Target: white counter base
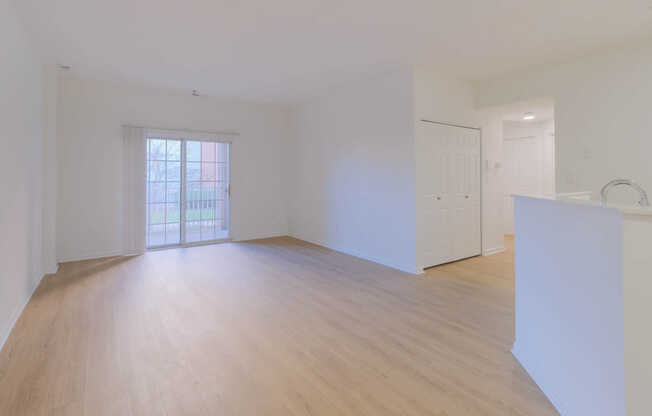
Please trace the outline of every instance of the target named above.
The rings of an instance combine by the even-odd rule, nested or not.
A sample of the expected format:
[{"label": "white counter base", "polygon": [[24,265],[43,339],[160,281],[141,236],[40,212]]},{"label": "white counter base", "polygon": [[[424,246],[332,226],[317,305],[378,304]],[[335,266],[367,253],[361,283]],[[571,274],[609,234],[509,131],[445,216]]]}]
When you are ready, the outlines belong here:
[{"label": "white counter base", "polygon": [[552,200],[515,196],[515,342],[513,353],[563,416],[609,415],[620,416],[626,415],[624,354],[623,241],[623,214],[617,209]]}]

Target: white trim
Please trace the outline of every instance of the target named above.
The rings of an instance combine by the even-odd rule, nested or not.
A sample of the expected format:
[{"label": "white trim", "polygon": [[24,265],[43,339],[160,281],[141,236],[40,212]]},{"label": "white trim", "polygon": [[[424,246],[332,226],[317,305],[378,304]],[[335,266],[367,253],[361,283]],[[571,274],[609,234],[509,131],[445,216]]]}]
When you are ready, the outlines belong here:
[{"label": "white trim", "polygon": [[485,256],[487,256],[500,253],[505,251],[506,250],[504,246],[500,246],[502,247],[487,248],[489,249],[484,250],[482,255]]},{"label": "white trim", "polygon": [[35,284],[32,288],[29,295],[25,301],[25,302],[16,306],[9,320],[10,324],[8,325],[6,333],[0,335],[0,351],[1,351],[9,337],[14,327],[33,295],[36,290],[45,276],[45,273]]},{"label": "white trim", "polygon": [[147,169],[146,156],[148,143],[146,139],[144,129],[123,127],[123,161],[122,190],[122,249],[124,254],[140,252],[144,252],[146,243],[145,239],[146,205],[147,198],[145,181],[147,176]]},{"label": "white trim", "polygon": [[181,140],[201,142],[224,143],[232,144],[231,138],[225,138],[224,136],[210,133],[195,133],[178,131],[168,130],[163,130],[145,129],[147,139],[176,140]]},{"label": "white trim", "polygon": [[122,127],[137,128],[142,128],[150,132],[154,132],[155,134],[159,134],[166,135],[171,134],[174,136],[171,138],[178,138],[175,134],[181,133],[185,137],[203,136],[204,137],[208,135],[219,136],[240,136],[239,132],[233,131],[215,131],[205,130],[207,131],[189,129],[183,128],[165,128],[161,127],[141,126],[127,124],[123,124]]},{"label": "white trim", "polygon": [[303,238],[299,238],[290,234],[289,236],[298,240],[303,241],[344,254],[348,255],[376,263],[380,265],[404,272],[414,275],[422,274],[424,272],[418,269],[405,267],[400,265],[385,262],[379,258],[374,256],[368,256],[358,251],[347,251],[319,241],[310,240]]},{"label": "white trim", "polygon": [[485,174],[483,167],[484,166],[483,162],[485,153],[485,150],[483,145],[484,133],[482,127],[478,128],[480,136],[479,139],[479,143],[480,151],[479,158],[480,184],[480,188],[479,192],[480,196],[480,211],[479,215],[480,217],[479,221],[480,233],[480,252],[484,255],[485,251],[485,234],[484,229],[485,225],[484,212],[484,208],[486,203],[485,198],[484,186]]},{"label": "white trim", "polygon": [[[140,252],[130,253],[125,253],[121,250],[111,250],[107,251],[103,251],[75,256],[64,257],[58,260],[58,263],[63,263],[88,260],[92,260],[111,257],[127,257],[145,254]],[[187,248],[191,247],[209,245],[235,241],[230,237],[227,238],[215,240],[195,242],[182,245],[172,245],[158,246],[146,249],[145,253],[155,251],[178,248]],[[280,234],[267,237],[259,237],[262,238],[269,238],[283,236],[285,236]]]},{"label": "white trim", "polygon": [[437,124],[445,126],[463,128],[468,129],[477,130],[481,131],[481,127],[475,127],[463,125],[452,123],[439,121],[435,121],[427,119],[420,119],[419,121],[435,124]]},{"label": "white trim", "polygon": [[69,256],[58,259],[58,263],[63,263],[77,261],[89,260],[109,257],[128,256],[142,254],[142,253],[133,253],[126,254],[121,248],[116,250],[112,250],[92,252],[82,254],[75,256]]},{"label": "white trim", "polygon": [[147,249],[147,251],[158,251],[172,249],[183,248],[187,248],[201,246],[211,245],[223,243],[232,242],[233,240],[229,237],[223,239],[209,240],[199,241],[180,244],[175,244],[156,246]]},{"label": "white trim", "polygon": [[[187,220],[186,215],[187,205],[187,140],[180,140],[180,181],[179,198],[180,204],[179,209],[180,213],[179,222],[180,231],[179,238],[179,243],[186,241],[186,230]],[[148,241],[151,235],[149,229],[151,226],[148,212],[148,218],[146,228],[146,241]],[[166,211],[167,212],[167,168],[166,170]],[[146,192],[149,192],[149,189],[151,182],[146,184]],[[165,239],[167,239],[167,224],[165,225]],[[202,191],[200,182],[200,196]],[[167,215],[166,213],[165,222],[167,223]],[[200,223],[200,236],[201,234],[201,221]],[[217,175],[217,166],[215,166],[216,170],[216,177]],[[200,219],[201,217],[201,208],[200,210]],[[147,165],[150,162],[146,162]],[[148,202],[150,204],[148,196]]]},{"label": "white trim", "polygon": [[[470,259],[477,257],[484,256],[484,253],[480,253],[469,256],[465,256],[451,259],[439,264],[428,266],[422,266],[420,269],[424,274],[426,269],[432,269],[445,265],[462,261]],[[420,274],[422,273],[418,273],[416,274]]]},{"label": "white trim", "polygon": [[59,263],[57,262],[55,262],[54,266],[50,267],[44,268],[43,273],[44,271],[44,276],[50,274],[55,274],[58,272],[59,268]]},{"label": "white trim", "polygon": [[233,143],[229,142],[229,146],[226,146],[227,152],[226,158],[227,162],[227,178],[226,182],[227,188],[225,189],[226,217],[226,222],[228,226],[228,231],[227,238],[231,239],[233,234],[231,216],[231,210],[232,200],[231,196],[232,184],[232,153]]}]

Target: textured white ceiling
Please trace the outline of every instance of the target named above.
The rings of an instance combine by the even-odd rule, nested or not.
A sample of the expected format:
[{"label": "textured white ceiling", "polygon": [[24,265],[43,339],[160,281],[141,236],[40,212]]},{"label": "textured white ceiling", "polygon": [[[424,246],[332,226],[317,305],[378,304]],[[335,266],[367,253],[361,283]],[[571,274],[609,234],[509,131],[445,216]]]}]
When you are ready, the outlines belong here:
[{"label": "textured white ceiling", "polygon": [[190,91],[196,89],[205,94],[248,100],[291,102],[329,86],[372,73],[403,65],[420,64],[434,65],[443,71],[470,80],[486,79],[506,72],[568,57],[652,35],[652,0],[258,0],[16,0],[15,4],[31,34],[47,54],[61,63],[71,65],[79,77],[128,82]]},{"label": "textured white ceiling", "polygon": [[554,119],[554,101],[551,99],[543,98],[539,99],[515,103],[505,106],[501,108],[503,115],[502,119],[505,121],[523,122],[522,118],[525,113],[530,112],[535,115],[535,119],[530,121],[533,123]]}]

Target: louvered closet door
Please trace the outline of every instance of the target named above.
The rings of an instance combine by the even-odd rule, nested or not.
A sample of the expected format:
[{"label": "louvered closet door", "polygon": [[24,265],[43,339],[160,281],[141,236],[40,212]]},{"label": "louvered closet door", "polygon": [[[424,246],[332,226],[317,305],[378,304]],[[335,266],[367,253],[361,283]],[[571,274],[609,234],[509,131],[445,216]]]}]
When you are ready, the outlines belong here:
[{"label": "louvered closet door", "polygon": [[424,209],[421,234],[423,239],[423,251],[424,268],[481,254],[481,240],[480,217],[481,213],[480,170],[480,134],[479,130],[422,122],[422,138],[420,147],[423,152],[419,157],[423,168],[419,170],[424,187],[422,196]]}]

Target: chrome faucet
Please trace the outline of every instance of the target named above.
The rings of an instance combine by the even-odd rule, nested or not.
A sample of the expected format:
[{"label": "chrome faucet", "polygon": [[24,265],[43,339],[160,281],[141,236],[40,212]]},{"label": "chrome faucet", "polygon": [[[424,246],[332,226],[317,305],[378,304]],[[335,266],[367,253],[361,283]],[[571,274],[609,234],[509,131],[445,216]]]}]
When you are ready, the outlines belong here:
[{"label": "chrome faucet", "polygon": [[640,195],[640,199],[638,203],[640,206],[644,206],[646,207],[650,205],[646,191],[642,187],[636,183],[630,180],[626,179],[616,179],[611,181],[604,185],[601,191],[601,202],[603,205],[607,203],[607,195],[611,188],[616,186],[625,185],[629,186],[638,191]]}]

